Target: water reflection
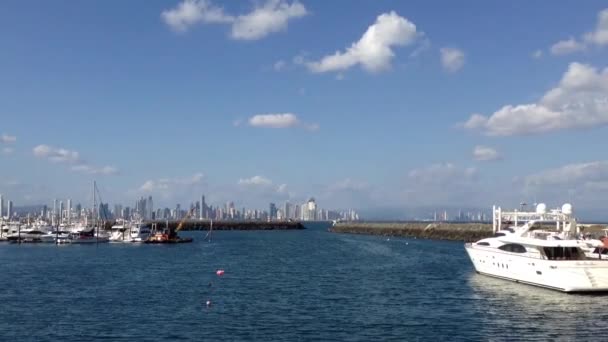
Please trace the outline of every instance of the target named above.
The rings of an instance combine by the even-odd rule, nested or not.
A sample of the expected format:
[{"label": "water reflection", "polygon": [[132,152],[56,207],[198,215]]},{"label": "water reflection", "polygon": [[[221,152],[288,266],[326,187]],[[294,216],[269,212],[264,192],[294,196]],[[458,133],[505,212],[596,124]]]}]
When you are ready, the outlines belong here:
[{"label": "water reflection", "polygon": [[474,295],[476,311],[486,313],[482,319],[484,323],[484,335],[508,337],[516,335],[525,336],[527,340],[535,339],[558,338],[563,336],[590,337],[596,336],[608,326],[608,315],[605,310],[606,296],[602,295],[592,295],[568,294],[560,292],[494,278],[473,273],[468,280],[469,285]]}]

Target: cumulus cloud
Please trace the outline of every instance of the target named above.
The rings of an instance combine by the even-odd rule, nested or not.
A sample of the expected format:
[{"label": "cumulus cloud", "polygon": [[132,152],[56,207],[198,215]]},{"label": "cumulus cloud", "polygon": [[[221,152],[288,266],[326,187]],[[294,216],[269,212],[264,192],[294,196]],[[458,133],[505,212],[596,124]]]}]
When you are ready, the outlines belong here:
[{"label": "cumulus cloud", "polygon": [[149,180],[145,181],[143,185],[139,187],[139,190],[143,192],[148,192],[172,190],[177,187],[188,187],[200,184],[204,181],[204,174],[199,172],[189,177],[181,178],[163,178],[155,180]]},{"label": "cumulus cloud", "polygon": [[498,160],[501,158],[499,153],[494,149],[490,147],[478,145],[474,147],[473,154],[473,158],[478,161],[493,161]]},{"label": "cumulus cloud", "polygon": [[433,164],[427,167],[415,169],[411,170],[408,174],[409,179],[419,184],[437,184],[441,185],[447,182],[462,180],[471,180],[475,178],[477,174],[477,169],[473,167],[463,168],[458,167],[454,164],[449,162],[441,163]]},{"label": "cumulus cloud", "polygon": [[47,145],[39,145],[33,148],[33,152],[35,156],[41,158],[45,158],[53,162],[58,162],[62,163],[64,162],[71,163],[75,163],[81,160],[78,152],[69,150],[62,148],[57,148]]},{"label": "cumulus cloud", "polygon": [[273,68],[276,72],[284,70],[286,68],[287,64],[284,60],[280,60],[274,63]]},{"label": "cumulus cloud", "polygon": [[273,202],[278,202],[292,198],[295,194],[288,190],[288,185],[283,183],[277,185],[271,180],[263,176],[258,175],[248,178],[240,178],[237,182],[237,187],[233,191],[237,193],[240,199],[247,203],[260,202],[264,203]]},{"label": "cumulus cloud", "polygon": [[12,154],[14,151],[14,149],[10,147],[3,147],[2,150],[2,154],[7,155]]},{"label": "cumulus cloud", "polygon": [[550,50],[553,55],[563,55],[586,50],[589,46],[595,46],[599,47],[608,45],[608,8],[598,12],[596,26],[594,30],[583,34],[580,39],[576,39],[573,37],[558,42],[553,45]]},{"label": "cumulus cloud", "polygon": [[277,114],[261,114],[255,115],[248,119],[248,124],[253,127],[274,128],[284,128],[301,127],[310,130],[319,130],[319,125],[315,123],[305,123],[299,120],[296,114],[290,113],[279,113]]},{"label": "cumulus cloud", "polygon": [[70,169],[75,172],[87,173],[88,174],[111,175],[118,173],[118,169],[112,166],[107,166],[99,167],[90,164],[81,158],[78,152],[63,148],[59,148],[42,144],[33,148],[33,153],[37,158],[49,160],[54,163],[62,163],[71,165]]},{"label": "cumulus cloud", "polygon": [[343,52],[338,51],[331,55],[327,55],[317,62],[311,62],[307,63],[308,68],[313,72],[319,73],[345,70],[357,65],[370,72],[378,72],[390,68],[391,62],[395,55],[394,48],[398,46],[404,46],[412,44],[418,36],[416,26],[406,18],[399,16],[396,12],[392,11],[378,16],[375,23],[370,26],[359,40],[355,42]]},{"label": "cumulus cloud", "polygon": [[485,201],[479,198],[484,195],[483,184],[476,168],[472,167],[461,167],[449,162],[439,163],[411,170],[408,174],[405,189],[407,205],[429,205],[461,203],[474,204]]},{"label": "cumulus cloud", "polygon": [[204,0],[185,0],[172,9],[163,11],[160,16],[165,22],[169,26],[176,31],[182,32],[186,31],[192,26],[199,23],[229,23],[233,22],[235,18],[224,13],[222,8],[214,6],[210,1]]},{"label": "cumulus cloud", "polygon": [[2,134],[0,137],[0,143],[3,143],[8,144],[16,142],[16,136],[12,136],[7,134]]},{"label": "cumulus cloud", "polygon": [[481,130],[487,135],[496,136],[507,136],[543,133],[567,129],[580,129],[608,125],[608,68],[600,71],[592,66],[574,62],[570,64],[556,88],[551,89],[536,103],[513,105],[506,105],[489,116],[474,113],[463,125],[466,129]]},{"label": "cumulus cloud", "polygon": [[163,11],[160,16],[166,24],[176,31],[181,32],[187,31],[191,27],[199,23],[208,24],[231,24],[231,38],[239,40],[255,40],[263,38],[272,33],[287,30],[289,20],[307,15],[308,13],[305,7],[297,1],[290,3],[283,0],[268,0],[262,4],[257,4],[250,13],[239,15],[231,15],[224,13],[223,8],[215,6],[208,0],[185,0],[172,9]]},{"label": "cumulus cloud", "polygon": [[586,43],[598,45],[599,46],[608,45],[608,9],[604,9],[598,13],[596,27],[594,31],[588,32],[583,35],[583,38]]},{"label": "cumulus cloud", "polygon": [[543,54],[543,51],[539,49],[537,50],[532,53],[532,56],[534,59],[538,59],[542,58]]},{"label": "cumulus cloud", "polygon": [[459,70],[464,66],[465,60],[465,56],[464,52],[458,49],[454,48],[446,48],[440,48],[441,63],[445,70],[449,72],[455,72]]},{"label": "cumulus cloud", "polygon": [[544,170],[530,175],[523,178],[524,184],[524,194],[541,199],[551,199],[552,201],[565,202],[574,201],[575,204],[592,208],[596,208],[603,200],[608,193],[608,160],[595,161],[569,164],[555,168]]},{"label": "cumulus cloud", "polygon": [[608,181],[608,161],[594,161],[590,162],[568,164],[557,168],[545,170],[543,171],[526,177],[526,184],[530,186],[545,186],[578,184],[590,182]]},{"label": "cumulus cloud", "polygon": [[84,164],[79,164],[81,165],[76,165],[71,167],[72,172],[73,171],[80,172],[90,174],[111,175],[116,174],[119,172],[118,171],[115,167],[109,166],[100,167],[96,167]]},{"label": "cumulus cloud", "polygon": [[562,55],[585,50],[586,48],[585,44],[577,41],[572,37],[568,39],[560,41],[551,46],[550,50],[552,54],[557,55]]},{"label": "cumulus cloud", "polygon": [[271,185],[272,181],[262,176],[252,176],[254,177],[242,179],[244,178],[239,179],[238,184],[241,185]]}]

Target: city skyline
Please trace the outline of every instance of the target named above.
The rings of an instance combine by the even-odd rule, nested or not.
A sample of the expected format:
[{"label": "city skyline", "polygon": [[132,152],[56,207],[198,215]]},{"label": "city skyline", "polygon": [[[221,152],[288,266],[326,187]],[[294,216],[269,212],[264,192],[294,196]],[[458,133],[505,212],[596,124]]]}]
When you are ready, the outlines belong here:
[{"label": "city skyline", "polygon": [[361,220],[359,214],[353,209],[342,210],[336,209],[329,209],[318,207],[314,198],[310,198],[304,203],[292,203],[288,200],[278,208],[276,203],[269,203],[269,210],[243,207],[237,208],[232,200],[222,205],[209,205],[205,199],[205,195],[201,195],[200,199],[182,207],[179,202],[172,207],[161,207],[155,208],[153,196],[141,197],[132,206],[115,203],[111,206],[106,202],[95,202],[90,207],[77,202],[73,207],[71,199],[57,199],[52,200],[52,206],[45,204],[38,205],[36,209],[13,208],[13,202],[8,199],[4,205],[4,196],[0,193],[0,220],[4,219],[8,220],[27,217],[46,219],[54,224],[61,222],[69,225],[85,218],[91,219],[98,218],[106,221],[119,219],[130,220],[161,220],[165,219],[178,220],[185,219],[214,220],[249,220],[302,221]]},{"label": "city skyline", "polygon": [[93,180],[97,180],[105,203],[125,203],[150,195],[159,206],[187,203],[204,193],[219,204],[234,200],[235,206],[268,210],[268,203],[302,203],[312,196],[327,208],[356,209],[363,217],[398,218],[425,215],[439,207],[490,208],[493,204],[514,208],[521,202],[544,202],[555,208],[569,201],[580,216],[607,219],[605,199],[608,194],[608,161],[604,149],[608,128],[608,7],[600,0],[554,4],[532,3],[525,6],[471,1],[466,5],[433,1],[406,2],[382,0],[364,3],[279,0],[223,2],[213,0],[135,1],[118,6],[111,2],[77,3],[39,3],[33,12],[30,4],[12,0],[0,4],[1,38],[4,46],[0,61],[0,192],[20,206],[47,203],[54,198],[71,198],[74,203],[88,203]]}]

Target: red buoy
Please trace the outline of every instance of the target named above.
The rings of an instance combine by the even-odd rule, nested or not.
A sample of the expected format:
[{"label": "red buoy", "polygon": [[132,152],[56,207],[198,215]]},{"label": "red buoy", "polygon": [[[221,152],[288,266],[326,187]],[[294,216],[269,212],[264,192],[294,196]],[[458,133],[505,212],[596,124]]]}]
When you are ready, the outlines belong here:
[{"label": "red buoy", "polygon": [[216,273],[218,276],[222,276],[224,274],[224,270],[220,269],[219,268],[216,272]]}]

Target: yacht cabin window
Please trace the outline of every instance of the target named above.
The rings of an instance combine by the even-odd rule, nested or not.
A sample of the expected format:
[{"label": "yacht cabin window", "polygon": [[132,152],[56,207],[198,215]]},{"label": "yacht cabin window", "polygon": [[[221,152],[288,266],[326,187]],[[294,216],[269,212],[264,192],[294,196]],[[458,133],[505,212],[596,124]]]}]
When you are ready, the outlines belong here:
[{"label": "yacht cabin window", "polygon": [[512,244],[506,244],[499,247],[500,250],[516,253],[526,253],[526,248],[523,246],[518,244],[514,244],[510,243]]}]

